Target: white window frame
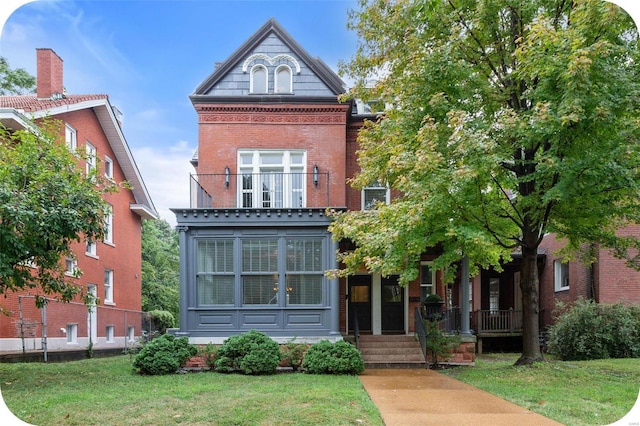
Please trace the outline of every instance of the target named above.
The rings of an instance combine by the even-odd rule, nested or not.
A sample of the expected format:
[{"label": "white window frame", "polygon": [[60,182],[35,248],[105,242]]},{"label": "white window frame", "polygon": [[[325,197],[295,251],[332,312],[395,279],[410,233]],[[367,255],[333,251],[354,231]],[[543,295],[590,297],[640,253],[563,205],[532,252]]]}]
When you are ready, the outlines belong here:
[{"label": "white window frame", "polygon": [[[287,65],[283,64],[278,66],[275,70],[274,75],[274,93],[278,93],[293,94],[293,70]],[[278,90],[279,86],[279,75],[281,70],[287,70],[289,74],[288,83],[288,87],[287,91],[282,91]]]},{"label": "white window frame", "polygon": [[104,269],[104,304],[115,304],[114,299],[114,271],[110,269]]},{"label": "white window frame", "polygon": [[[433,262],[429,261],[420,262],[421,267],[420,272],[421,276],[420,277],[420,282],[421,296],[424,295],[424,297],[430,294],[436,294],[436,272],[433,266]],[[427,284],[423,279],[422,272],[422,267],[427,265],[430,269],[431,275],[431,285]],[[428,289],[423,293],[423,288]]]},{"label": "white window frame", "polygon": [[91,257],[97,258],[97,243],[94,241],[86,241],[86,249],[85,254]]},{"label": "white window frame", "polygon": [[114,179],[114,164],[113,160],[109,157],[105,155],[104,160],[104,176],[109,179],[112,180]]},{"label": "white window frame", "polygon": [[[273,203],[280,201],[282,205],[271,205],[266,208],[305,208],[307,201],[307,154],[305,150],[238,150],[238,162],[237,203],[238,207],[259,208],[264,208],[263,187],[261,179],[267,178],[269,173],[273,173],[273,179],[272,186],[276,187],[277,175],[282,174],[281,188],[276,188],[282,190],[282,200],[273,199]],[[263,164],[261,159],[270,155],[282,155],[282,162],[278,164]],[[244,189],[242,177],[249,173],[252,177],[252,189]],[[250,194],[252,199],[251,206],[244,206],[243,199],[243,194]],[[294,188],[294,174],[300,174],[297,187]],[[293,156],[301,156],[301,163],[292,163]],[[243,158],[251,157],[251,164],[243,164]]]},{"label": "white window frame", "polygon": [[133,326],[129,326],[127,330],[128,342],[134,342],[135,340],[135,327]]},{"label": "white window frame", "polygon": [[77,260],[71,257],[66,257],[65,260],[65,275],[70,276],[75,276],[77,272]]},{"label": "white window frame", "polygon": [[489,308],[491,314],[498,314],[500,307],[500,278],[489,278]]},{"label": "white window frame", "polygon": [[105,334],[106,338],[106,343],[115,343],[115,326],[111,324],[106,326]]},{"label": "white window frame", "polygon": [[[366,192],[369,190],[379,190],[384,189],[386,190],[384,203],[386,204],[390,204],[390,188],[377,182],[375,182],[363,188],[361,192],[361,210],[364,211],[373,209],[373,206],[366,205]],[[377,201],[382,201],[381,199]]]},{"label": "white window frame", "polygon": [[70,125],[65,123],[65,141],[67,146],[70,151],[75,152],[77,148],[77,133],[76,129],[71,126]]},{"label": "white window frame", "polygon": [[86,146],[86,172],[87,176],[94,172],[97,166],[97,148],[87,140],[85,144]]},{"label": "white window frame", "polygon": [[569,264],[563,261],[563,259],[555,259],[554,262],[554,289],[556,292],[569,290],[570,286],[569,277],[570,279],[569,268]]},{"label": "white window frame", "polygon": [[[250,94],[269,94],[269,74],[268,70],[264,65],[260,64],[256,64],[251,68],[250,75]],[[263,70],[265,74],[265,79],[264,84],[265,90],[260,92],[256,92],[255,87],[255,72],[258,70]]]},{"label": "white window frame", "polygon": [[105,224],[103,243],[104,242],[108,244],[113,245],[113,206],[109,204],[105,212],[105,218],[104,216]]},{"label": "white window frame", "polygon": [[65,328],[66,334],[66,343],[69,344],[78,344],[77,337],[78,323],[68,323]]}]

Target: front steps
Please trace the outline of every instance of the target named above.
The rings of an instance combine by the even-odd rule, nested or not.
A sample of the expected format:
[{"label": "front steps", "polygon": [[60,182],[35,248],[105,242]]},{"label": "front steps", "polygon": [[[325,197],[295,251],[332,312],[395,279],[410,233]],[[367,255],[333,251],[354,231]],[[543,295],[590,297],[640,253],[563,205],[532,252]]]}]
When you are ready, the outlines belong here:
[{"label": "front steps", "polygon": [[365,365],[365,369],[386,368],[427,368],[422,350],[419,343],[414,336],[400,335],[361,335],[359,339],[359,348]]}]

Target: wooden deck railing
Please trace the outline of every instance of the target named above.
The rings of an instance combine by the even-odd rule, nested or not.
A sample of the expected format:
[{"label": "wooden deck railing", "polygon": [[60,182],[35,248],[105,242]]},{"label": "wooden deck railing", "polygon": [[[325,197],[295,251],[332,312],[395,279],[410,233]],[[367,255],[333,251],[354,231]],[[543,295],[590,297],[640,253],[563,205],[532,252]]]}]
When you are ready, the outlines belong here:
[{"label": "wooden deck railing", "polygon": [[486,333],[522,333],[522,311],[510,310],[480,310],[474,312],[476,328],[477,334]]}]

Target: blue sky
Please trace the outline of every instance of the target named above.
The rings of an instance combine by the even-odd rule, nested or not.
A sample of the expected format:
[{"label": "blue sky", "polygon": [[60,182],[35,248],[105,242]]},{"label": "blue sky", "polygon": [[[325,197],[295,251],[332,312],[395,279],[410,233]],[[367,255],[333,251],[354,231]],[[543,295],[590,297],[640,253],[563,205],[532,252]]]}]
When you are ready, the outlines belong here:
[{"label": "blue sky", "polygon": [[356,0],[262,1],[183,0],[179,1],[123,0],[56,1],[42,0],[26,3],[22,0],[0,0],[2,13],[13,10],[6,19],[0,38],[0,55],[6,58],[12,68],[25,68],[32,76],[36,74],[36,48],[50,47],[64,60],[64,84],[68,94],[109,94],[111,103],[123,112],[123,130],[155,205],[163,219],[175,225],[175,217],[168,209],[172,207],[187,207],[189,203],[189,173],[194,171],[189,161],[197,146],[197,116],[187,96],[213,71],[214,63],[225,60],[247,39],[272,16],[312,55],[320,57],[336,71],[338,60],[348,60],[356,50],[357,36],[346,28],[348,8],[357,8]]},{"label": "blue sky", "polygon": [[[356,0],[234,0],[41,0],[29,2],[22,0],[0,0],[0,25],[4,22],[0,39],[0,55],[6,58],[12,68],[23,68],[36,75],[35,48],[50,47],[64,60],[64,84],[69,94],[108,94],[112,103],[124,113],[123,130],[153,200],[162,218],[175,225],[175,217],[168,209],[172,207],[186,207],[189,203],[188,187],[189,173],[193,171],[189,161],[197,146],[197,116],[187,96],[213,71],[214,63],[225,60],[269,18],[274,17],[311,55],[320,57],[336,71],[338,61],[350,59],[357,47],[357,36],[346,28],[348,10],[358,7]],[[615,0],[639,21],[640,5],[638,0]]]}]

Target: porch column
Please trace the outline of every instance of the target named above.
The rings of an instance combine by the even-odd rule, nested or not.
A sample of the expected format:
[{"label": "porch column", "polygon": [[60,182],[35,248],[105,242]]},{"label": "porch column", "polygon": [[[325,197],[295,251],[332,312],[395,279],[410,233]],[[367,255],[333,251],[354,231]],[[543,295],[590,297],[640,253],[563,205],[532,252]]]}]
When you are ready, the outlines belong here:
[{"label": "porch column", "polygon": [[470,284],[469,275],[469,260],[468,255],[462,258],[461,271],[461,304],[460,302],[461,310],[461,326],[460,335],[471,335],[470,326],[470,306],[469,299],[470,295],[469,288]]},{"label": "porch column", "polygon": [[[330,311],[330,335],[335,336],[339,336],[340,334],[339,328],[340,306],[339,283],[338,278],[333,278],[329,280],[329,301],[331,310]],[[331,251],[330,264],[333,271],[338,269],[337,255],[339,247],[338,246],[338,242],[333,240],[332,238],[328,238],[331,243]]]},{"label": "porch column", "polygon": [[188,296],[187,298],[188,291],[187,287],[188,283],[188,277],[187,246],[188,248],[187,239],[187,231],[189,230],[188,226],[180,225],[176,227],[179,233],[180,259],[180,270],[179,277],[180,281],[179,294],[180,299],[179,304],[180,309],[179,313],[180,321],[180,330],[175,335],[182,336],[189,336],[187,315],[188,311]]}]

